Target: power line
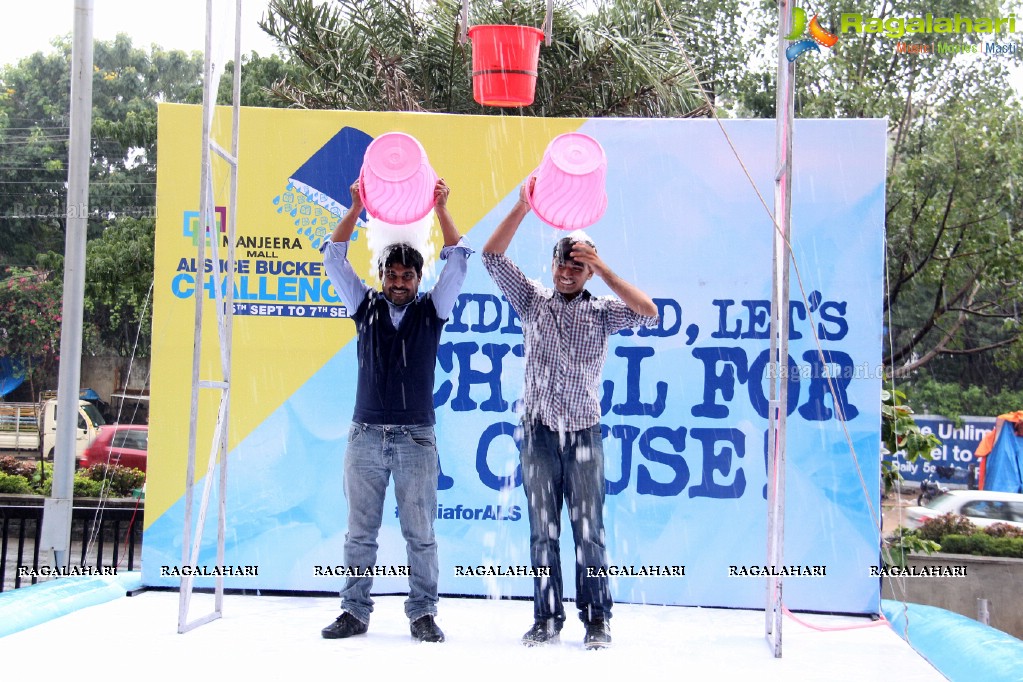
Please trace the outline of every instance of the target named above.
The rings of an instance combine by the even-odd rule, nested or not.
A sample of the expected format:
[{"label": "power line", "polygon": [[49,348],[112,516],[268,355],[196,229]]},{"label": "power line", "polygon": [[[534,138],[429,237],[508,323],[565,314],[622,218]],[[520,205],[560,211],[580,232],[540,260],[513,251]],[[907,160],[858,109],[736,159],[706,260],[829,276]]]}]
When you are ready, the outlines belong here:
[{"label": "power line", "polygon": [[65,126],[29,126],[27,127],[10,127],[0,128],[3,132],[14,131],[19,131],[26,130],[30,131],[39,130],[62,130],[69,131],[69,127]]},{"label": "power line", "polygon": [[[156,206],[150,207],[141,207],[129,210],[125,209],[109,210],[90,211],[87,215],[91,218],[144,217],[156,217]],[[67,217],[62,213],[58,215],[52,213],[48,214],[26,214],[10,215],[0,214],[0,219],[5,220],[38,220],[63,219]]]},{"label": "power line", "polygon": [[66,136],[28,136],[0,141],[0,145],[23,145],[27,142],[66,142],[69,138]]},{"label": "power line", "polygon": [[[19,197],[23,196],[40,197],[64,197],[66,193],[62,192],[45,191],[41,192],[9,192],[5,191],[0,193],[0,197]],[[107,191],[103,192],[103,197],[112,197],[133,196],[139,193],[132,189],[132,186],[125,184],[123,188],[125,190],[120,192]],[[6,184],[0,181],[0,185]]]},{"label": "power line", "polygon": [[[95,185],[103,186],[110,185],[119,186],[155,186],[156,182],[131,182],[109,181],[100,181],[92,180],[89,185],[97,186]],[[66,180],[62,181],[0,181],[0,185],[66,185]]]},{"label": "power line", "polygon": [[53,173],[57,172],[66,173],[66,169],[62,168],[46,168],[39,166],[6,166],[0,165],[0,172],[7,171],[31,171],[45,173]]}]

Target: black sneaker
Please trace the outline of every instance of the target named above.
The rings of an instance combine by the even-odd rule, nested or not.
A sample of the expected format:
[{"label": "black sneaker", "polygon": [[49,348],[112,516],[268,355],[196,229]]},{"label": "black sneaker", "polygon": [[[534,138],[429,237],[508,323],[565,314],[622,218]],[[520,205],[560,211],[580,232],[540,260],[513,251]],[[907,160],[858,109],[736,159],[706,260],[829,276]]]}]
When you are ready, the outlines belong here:
[{"label": "black sneaker", "polygon": [[332,639],[346,638],[357,635],[365,634],[368,628],[367,624],[363,623],[347,612],[343,612],[333,623],[324,628],[321,632],[323,638]]},{"label": "black sneaker", "polygon": [[559,640],[559,634],[563,625],[561,621],[555,618],[548,619],[536,619],[532,627],[528,632],[524,634],[521,641],[526,646],[532,647],[545,645],[549,643],[557,643]]},{"label": "black sneaker", "polygon": [[611,645],[611,638],[608,625],[603,617],[598,616],[593,618],[586,623],[586,630],[584,638],[584,648],[591,649],[605,648]]},{"label": "black sneaker", "polygon": [[422,642],[430,642],[437,643],[444,642],[445,638],[444,634],[436,624],[432,615],[424,615],[410,623],[411,636],[415,639]]}]

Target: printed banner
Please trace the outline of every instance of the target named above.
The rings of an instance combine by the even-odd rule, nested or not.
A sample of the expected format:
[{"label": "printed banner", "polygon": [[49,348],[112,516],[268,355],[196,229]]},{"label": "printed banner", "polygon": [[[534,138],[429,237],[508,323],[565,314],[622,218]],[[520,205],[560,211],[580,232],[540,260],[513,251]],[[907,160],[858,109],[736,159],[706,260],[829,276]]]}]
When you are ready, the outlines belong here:
[{"label": "printed banner", "polygon": [[996,417],[963,416],[961,426],[944,417],[935,415],[920,415],[915,417],[916,423],[924,434],[935,434],[941,441],[942,445],[931,450],[932,460],[919,459],[911,463],[906,461],[901,455],[898,459],[898,469],[906,482],[918,483],[928,480],[953,489],[977,487],[979,460],[974,456],[974,452],[984,436],[995,427]]},{"label": "printed banner", "polygon": [[[601,390],[607,495],[605,517],[613,597],[622,602],[763,608],[766,571],[786,573],[785,602],[791,608],[858,613],[878,611],[879,483],[880,368],[886,123],[874,120],[797,120],[793,152],[789,357],[782,378],[788,381],[784,566],[765,567],[769,325],[771,305],[775,122],[650,119],[560,119],[244,109],[241,118],[235,271],[215,280],[211,263],[197,263],[201,108],[166,104],[159,111],[158,217],[151,436],[143,574],[146,585],[177,585],[182,572],[213,573],[218,486],[213,491],[199,566],[182,565],[182,542],[196,289],[205,301],[201,378],[219,377],[213,294],[218,286],[235,288],[226,520],[228,587],[325,592],[342,588],[346,508],[342,484],[343,458],[354,401],[357,364],[350,302],[340,300],[325,275],[317,249],[343,214],[369,142],[388,131],[406,132],[421,142],[434,169],[452,188],[449,208],[462,234],[479,251],[556,135],[574,130],[594,137],[606,151],[608,209],[587,231],[610,268],[654,297],[662,316],[657,328],[624,331],[611,339]],[[518,318],[488,276],[477,253],[441,341],[434,394],[440,462],[437,519],[441,594],[530,596],[529,533],[516,433],[523,378],[522,333]],[[551,286],[551,246],[563,234],[529,215],[507,253],[528,276]],[[379,543],[377,593],[407,592],[405,548],[389,491]],[[216,414],[216,394],[202,390],[194,510],[198,508]],[[226,256],[228,173],[216,162],[214,172],[221,259]],[[362,219],[349,250],[355,269],[377,286]],[[561,539],[566,595],[573,596],[573,542],[566,514]],[[434,220],[430,269],[423,291],[435,282],[440,234]],[[214,121],[214,138],[227,148],[230,117],[222,110]],[[596,276],[589,287],[596,296],[611,293]]]}]

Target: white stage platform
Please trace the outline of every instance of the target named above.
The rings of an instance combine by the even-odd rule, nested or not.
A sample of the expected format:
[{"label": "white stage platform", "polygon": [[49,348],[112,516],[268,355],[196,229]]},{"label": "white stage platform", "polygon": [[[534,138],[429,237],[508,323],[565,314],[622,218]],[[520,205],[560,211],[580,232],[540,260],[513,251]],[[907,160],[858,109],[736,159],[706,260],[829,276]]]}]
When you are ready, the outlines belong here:
[{"label": "white stage platform", "polygon": [[[816,627],[840,629],[822,632],[787,617],[783,627],[783,657],[775,660],[763,635],[764,614],[756,611],[617,604],[612,622],[613,647],[599,651],[582,650],[583,627],[572,612],[558,645],[529,649],[518,642],[532,622],[532,601],[442,598],[437,621],[448,636],[444,644],[422,644],[411,640],[400,596],[378,597],[368,634],[346,640],[323,640],[319,631],[339,614],[339,598],[225,595],[223,617],[180,636],[176,631],[178,593],[149,591],[78,610],[0,639],[6,672],[45,673],[47,679],[104,679],[129,673],[134,680],[186,675],[193,679],[296,680],[413,679],[446,679],[529,680],[539,673],[562,679],[829,680],[895,679],[904,682],[946,680],[884,622],[873,622],[868,618],[795,614],[799,620]],[[213,595],[195,594],[190,614],[193,620],[212,610]]]}]

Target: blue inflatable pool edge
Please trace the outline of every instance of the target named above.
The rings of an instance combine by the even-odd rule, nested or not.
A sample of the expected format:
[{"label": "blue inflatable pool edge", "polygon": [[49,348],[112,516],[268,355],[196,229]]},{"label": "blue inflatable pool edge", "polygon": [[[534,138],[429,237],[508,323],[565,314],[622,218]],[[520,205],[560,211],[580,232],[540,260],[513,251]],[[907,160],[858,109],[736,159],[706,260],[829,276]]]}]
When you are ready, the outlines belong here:
[{"label": "blue inflatable pool edge", "polygon": [[988,682],[1018,682],[1023,679],[1023,641],[1001,631],[959,614],[936,607],[882,599],[882,612],[894,631],[909,642],[913,649],[926,659],[942,674],[953,682],[973,682],[977,680]]},{"label": "blue inflatable pool edge", "polygon": [[83,608],[107,602],[125,596],[129,592],[142,588],[141,572],[133,571],[110,576],[89,576],[61,578],[0,593],[0,638],[9,635]]}]

